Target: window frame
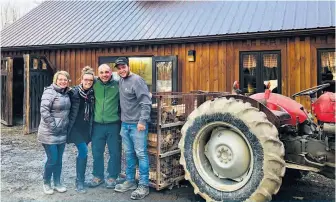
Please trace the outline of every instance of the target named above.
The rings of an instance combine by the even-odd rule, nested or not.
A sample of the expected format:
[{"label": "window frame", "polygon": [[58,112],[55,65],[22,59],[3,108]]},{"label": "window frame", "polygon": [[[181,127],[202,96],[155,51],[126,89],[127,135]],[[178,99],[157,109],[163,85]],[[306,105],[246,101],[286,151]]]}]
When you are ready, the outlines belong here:
[{"label": "window frame", "polygon": [[178,65],[177,60],[178,62],[177,56],[176,56],[170,55],[172,56],[154,56],[152,60],[153,64],[152,65],[153,68],[152,75],[153,80],[152,89],[153,92],[158,93],[157,90],[157,81],[158,77],[157,72],[157,68],[156,63],[159,62],[172,62],[172,71],[171,75],[172,85],[172,91],[170,92],[178,92]]},{"label": "window frame", "polygon": [[317,49],[317,85],[321,85],[322,83],[322,71],[320,71],[322,67],[322,61],[321,63],[322,56],[321,58],[322,54],[322,53],[327,52],[336,52],[335,49],[331,48],[320,48],[322,49]]},{"label": "window frame", "polygon": [[109,63],[114,63],[114,61],[119,57],[117,56],[102,56],[98,57],[98,66],[102,65],[100,64]]},{"label": "window frame", "polygon": [[281,67],[281,51],[279,50],[268,50],[264,51],[240,51],[239,54],[239,76],[240,82],[239,82],[242,89],[244,86],[244,78],[243,69],[244,71],[243,64],[243,57],[244,55],[248,55],[255,54],[257,59],[256,64],[256,93],[259,93],[264,92],[263,79],[263,55],[268,54],[277,54],[278,58],[277,63],[278,68],[277,70],[278,80],[277,84],[278,90],[277,94],[281,94],[282,90],[281,86],[282,82]]},{"label": "window frame", "polygon": [[172,62],[172,82],[172,92],[178,92],[179,88],[179,84],[178,77],[179,79],[178,70],[178,57],[175,55],[171,55],[167,56],[99,56],[98,59],[98,65],[100,65],[106,63],[111,63],[115,61],[118,57],[126,57],[130,58],[135,57],[141,57],[152,58],[152,81],[151,92],[156,94],[157,90],[157,75],[156,62]]}]

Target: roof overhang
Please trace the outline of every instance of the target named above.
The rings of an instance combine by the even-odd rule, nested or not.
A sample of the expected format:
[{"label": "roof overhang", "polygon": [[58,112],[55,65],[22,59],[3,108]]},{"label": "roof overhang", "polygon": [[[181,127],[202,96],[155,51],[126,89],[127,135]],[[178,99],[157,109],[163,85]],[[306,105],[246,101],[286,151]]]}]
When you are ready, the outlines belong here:
[{"label": "roof overhang", "polygon": [[24,51],[31,50],[60,49],[93,48],[101,48],[121,46],[146,45],[172,44],[191,43],[208,42],[219,41],[242,40],[258,39],[271,38],[288,37],[301,36],[312,36],[330,34],[335,34],[335,27],[328,27],[326,28],[303,29],[301,30],[286,30],[276,31],[260,32],[248,33],[228,34],[222,35],[200,36],[196,36],[176,38],[166,38],[158,39],[142,40],[122,41],[118,41],[86,43],[62,44],[57,44],[37,45],[27,46],[5,47],[1,47],[1,51]]}]

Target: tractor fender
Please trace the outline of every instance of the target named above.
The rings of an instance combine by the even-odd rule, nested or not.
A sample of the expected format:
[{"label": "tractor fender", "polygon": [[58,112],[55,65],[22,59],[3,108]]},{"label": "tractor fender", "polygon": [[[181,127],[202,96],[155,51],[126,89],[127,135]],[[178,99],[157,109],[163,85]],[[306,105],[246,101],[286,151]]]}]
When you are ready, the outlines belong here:
[{"label": "tractor fender", "polygon": [[278,129],[280,126],[280,119],[269,109],[262,103],[250,97],[241,95],[236,95],[233,94],[229,95],[225,95],[220,97],[225,97],[228,99],[232,97],[233,98],[237,100],[242,100],[245,104],[246,102],[251,104],[251,106],[256,108],[260,111],[266,114],[268,120]]}]

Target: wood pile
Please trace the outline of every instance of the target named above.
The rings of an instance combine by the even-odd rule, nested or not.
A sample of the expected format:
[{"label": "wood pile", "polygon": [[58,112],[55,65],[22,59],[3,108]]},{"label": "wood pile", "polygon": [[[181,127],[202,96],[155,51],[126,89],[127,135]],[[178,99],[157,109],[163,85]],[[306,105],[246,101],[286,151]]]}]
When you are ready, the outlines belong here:
[{"label": "wood pile", "polygon": [[[150,181],[157,183],[161,183],[166,181],[170,179],[171,178],[175,178],[183,175],[184,174],[183,167],[180,165],[179,160],[180,156],[181,155],[178,154],[171,156],[160,159],[160,182],[156,182],[157,180],[157,175],[156,162],[152,162],[150,158],[150,166],[149,177]],[[136,179],[139,179],[139,170],[137,166],[136,171]]]},{"label": "wood pile", "polygon": [[[161,140],[160,144],[161,152],[162,153],[175,150],[178,148],[178,143],[180,139],[181,135],[181,130],[175,127],[166,130],[162,130],[161,133]],[[158,142],[158,138],[156,133],[149,133],[148,136],[148,149],[150,153],[155,154],[157,153]]]},{"label": "wood pile", "polygon": [[[174,123],[180,121],[184,121],[185,119],[185,106],[184,104],[176,105],[169,105],[163,104],[161,110],[161,124]],[[151,115],[152,122],[155,123],[157,122],[157,118],[158,114],[157,105],[155,104],[153,104]]]}]

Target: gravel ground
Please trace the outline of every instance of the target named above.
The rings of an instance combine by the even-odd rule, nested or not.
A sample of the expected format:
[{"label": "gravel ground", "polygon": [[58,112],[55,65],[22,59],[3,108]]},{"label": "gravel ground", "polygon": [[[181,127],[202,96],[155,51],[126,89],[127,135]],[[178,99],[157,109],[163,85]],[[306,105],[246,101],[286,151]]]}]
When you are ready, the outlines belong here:
[{"label": "gravel ground", "polygon": [[[1,201],[121,201],[132,201],[129,197],[131,193],[116,193],[101,186],[93,189],[89,189],[87,194],[77,194],[74,189],[75,173],[75,163],[76,151],[75,147],[67,144],[63,159],[63,171],[62,176],[64,183],[69,190],[65,193],[58,193],[48,196],[43,194],[42,189],[42,173],[45,160],[45,154],[43,148],[36,140],[36,134],[26,135],[22,135],[22,126],[9,127],[1,126]],[[283,185],[277,195],[273,197],[273,201],[335,201],[335,181],[313,173],[311,173],[289,185]],[[184,181],[178,187],[174,187],[172,190],[166,189],[161,191],[157,191],[153,189],[150,190],[150,195],[141,201],[175,201],[179,202],[194,201],[205,201],[194,193],[191,186],[188,182]],[[92,170],[92,159],[90,154],[89,156],[87,175],[88,179]]]}]

